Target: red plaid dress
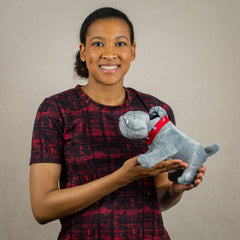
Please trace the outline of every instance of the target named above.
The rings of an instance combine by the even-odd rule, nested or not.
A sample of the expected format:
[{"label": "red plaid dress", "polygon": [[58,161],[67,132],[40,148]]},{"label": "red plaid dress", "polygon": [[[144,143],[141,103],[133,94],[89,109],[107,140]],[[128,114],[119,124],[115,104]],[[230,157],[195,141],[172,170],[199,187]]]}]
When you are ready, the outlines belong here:
[{"label": "red plaid dress", "polygon": [[[117,106],[106,106],[96,103],[83,93],[79,85],[74,88],[45,99],[38,109],[34,126],[32,143],[31,164],[38,163],[56,163],[62,165],[62,171],[60,181],[60,188],[68,188],[87,183],[111,173],[121,167],[125,160],[147,151],[147,146],[144,140],[129,140],[123,137],[120,132],[118,126],[119,117],[126,112],[132,110],[140,110],[148,112],[150,108],[156,105],[160,105],[167,110],[170,120],[174,123],[174,118],[173,113],[169,106],[157,99],[149,95],[138,92],[130,88],[126,88],[127,98],[124,104]],[[97,239],[110,240],[145,239],[166,240],[170,239],[163,225],[161,213],[159,209],[153,177],[152,178],[136,181],[110,194],[94,204],[79,212],[73,215],[60,219],[62,227],[58,239],[70,240],[93,240]]]}]

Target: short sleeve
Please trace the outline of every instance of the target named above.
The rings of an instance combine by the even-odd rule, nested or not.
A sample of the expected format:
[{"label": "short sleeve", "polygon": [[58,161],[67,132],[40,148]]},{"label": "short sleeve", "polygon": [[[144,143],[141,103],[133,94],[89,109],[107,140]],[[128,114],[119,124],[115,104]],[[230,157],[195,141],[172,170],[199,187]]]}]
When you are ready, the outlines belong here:
[{"label": "short sleeve", "polygon": [[46,98],[42,103],[39,108],[36,115],[33,131],[32,140],[32,144],[30,164],[37,163],[55,163],[62,164],[64,151],[63,150],[64,146],[63,135],[63,120],[60,109],[58,107],[56,102],[51,98]]}]

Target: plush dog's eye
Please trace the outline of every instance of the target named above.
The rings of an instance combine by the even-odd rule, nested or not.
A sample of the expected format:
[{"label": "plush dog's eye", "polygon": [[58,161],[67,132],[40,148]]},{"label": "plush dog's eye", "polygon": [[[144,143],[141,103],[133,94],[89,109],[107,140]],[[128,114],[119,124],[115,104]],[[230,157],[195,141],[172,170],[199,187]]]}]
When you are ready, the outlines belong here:
[{"label": "plush dog's eye", "polygon": [[129,121],[126,117],[123,117],[123,119],[126,125],[128,125]]}]

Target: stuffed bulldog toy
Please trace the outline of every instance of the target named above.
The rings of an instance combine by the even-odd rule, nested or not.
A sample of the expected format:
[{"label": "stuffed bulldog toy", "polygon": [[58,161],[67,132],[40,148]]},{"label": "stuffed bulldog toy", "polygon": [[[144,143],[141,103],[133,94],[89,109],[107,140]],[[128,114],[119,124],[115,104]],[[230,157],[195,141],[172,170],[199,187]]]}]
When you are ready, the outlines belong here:
[{"label": "stuffed bulldog toy", "polygon": [[119,120],[119,127],[122,135],[129,139],[145,139],[149,150],[145,153],[138,156],[138,162],[145,168],[150,168],[156,164],[167,159],[180,159],[188,164],[188,166],[185,170],[179,171],[179,170],[169,173],[169,179],[175,182],[187,185],[193,182],[199,170],[208,157],[216,153],[220,148],[218,144],[217,144],[204,148],[198,142],[187,136],[176,128],[174,124],[170,121],[165,110],[159,106],[155,106],[150,110],[149,114],[142,111],[130,111],[121,116]]}]

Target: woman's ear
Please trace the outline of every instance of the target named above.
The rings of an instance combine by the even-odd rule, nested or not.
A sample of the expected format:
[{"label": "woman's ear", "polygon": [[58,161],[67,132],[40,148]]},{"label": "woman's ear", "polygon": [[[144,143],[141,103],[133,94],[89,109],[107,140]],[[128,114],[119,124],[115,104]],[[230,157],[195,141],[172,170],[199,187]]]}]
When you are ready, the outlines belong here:
[{"label": "woman's ear", "polygon": [[132,49],[131,50],[132,54],[131,57],[131,61],[135,60],[136,54],[136,45],[135,41],[132,45]]},{"label": "woman's ear", "polygon": [[80,57],[82,62],[85,62],[86,60],[85,51],[85,47],[83,43],[80,43],[79,50],[80,48]]}]

